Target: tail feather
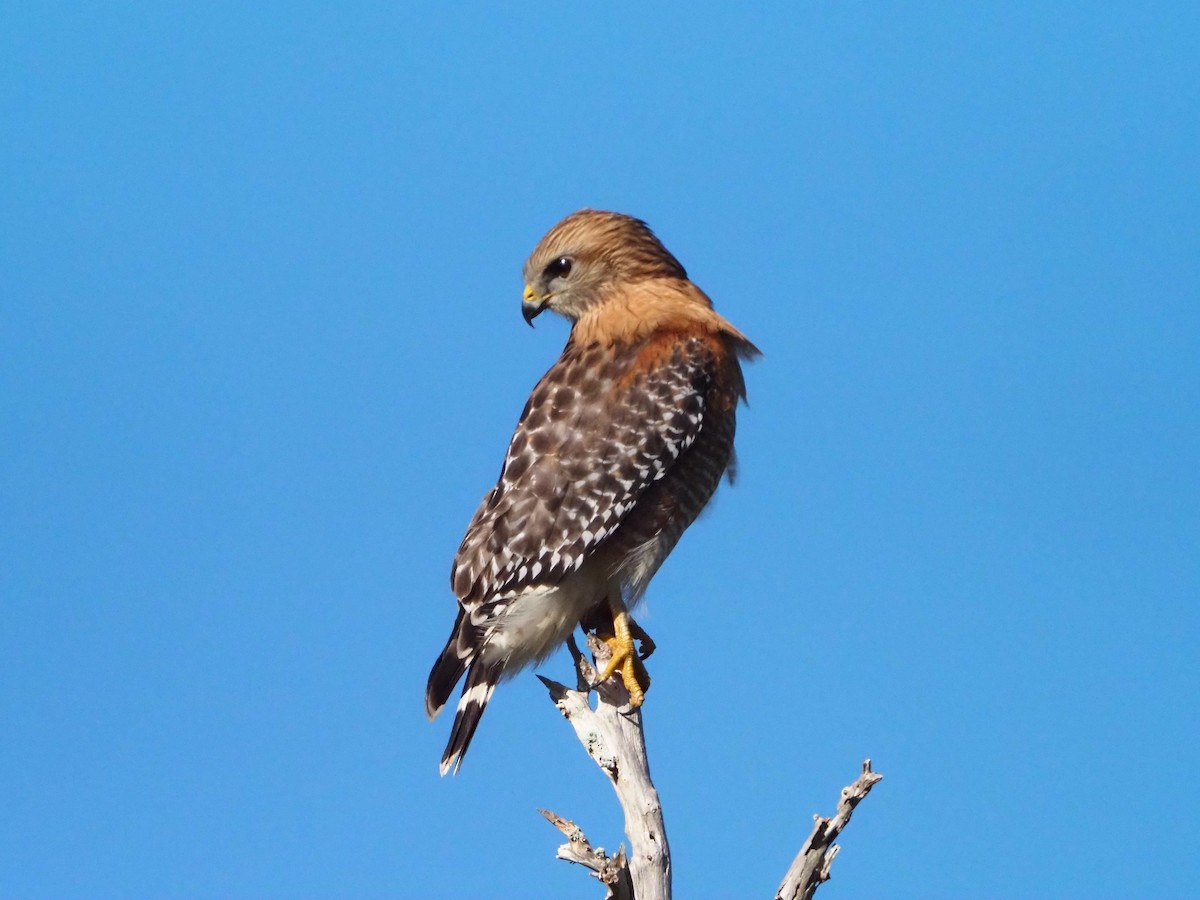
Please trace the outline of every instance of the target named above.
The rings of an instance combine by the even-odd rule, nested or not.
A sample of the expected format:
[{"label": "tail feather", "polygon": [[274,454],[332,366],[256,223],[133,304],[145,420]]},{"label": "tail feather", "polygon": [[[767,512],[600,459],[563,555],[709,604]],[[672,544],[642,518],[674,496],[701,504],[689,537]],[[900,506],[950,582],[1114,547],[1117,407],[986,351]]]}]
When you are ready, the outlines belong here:
[{"label": "tail feather", "polygon": [[465,612],[460,606],[457,618],[447,643],[433,666],[428,679],[425,700],[427,717],[432,720],[439,714],[474,656],[476,649],[473,636],[466,634],[464,627]]},{"label": "tail feather", "polygon": [[466,682],[457,707],[455,719],[449,739],[440,763],[440,771],[443,776],[452,769],[457,772],[495,687],[503,673],[503,664],[499,661],[488,664],[476,659],[471,663]]}]

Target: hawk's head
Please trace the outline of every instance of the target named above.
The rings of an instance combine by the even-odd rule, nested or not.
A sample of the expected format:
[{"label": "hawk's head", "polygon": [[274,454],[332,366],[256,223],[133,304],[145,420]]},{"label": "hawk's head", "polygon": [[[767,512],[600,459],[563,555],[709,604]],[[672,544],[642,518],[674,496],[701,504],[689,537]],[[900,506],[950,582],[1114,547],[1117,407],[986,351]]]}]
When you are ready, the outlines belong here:
[{"label": "hawk's head", "polygon": [[544,310],[549,309],[575,321],[588,309],[604,298],[611,289],[632,282],[654,278],[687,279],[686,271],[643,221],[620,213],[584,209],[570,215],[557,224],[544,236],[525,263],[523,313],[529,323]]}]

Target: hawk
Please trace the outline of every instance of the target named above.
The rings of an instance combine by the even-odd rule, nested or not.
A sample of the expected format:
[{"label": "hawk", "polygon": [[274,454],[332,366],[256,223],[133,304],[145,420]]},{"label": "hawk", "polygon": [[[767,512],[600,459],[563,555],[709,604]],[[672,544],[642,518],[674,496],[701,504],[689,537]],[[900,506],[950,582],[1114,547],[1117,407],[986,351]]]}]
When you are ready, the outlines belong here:
[{"label": "hawk", "polygon": [[584,209],[563,219],[543,237],[524,265],[523,317],[529,322],[548,308],[573,323],[563,354],[534,388],[513,434],[497,484],[483,497],[454,559],[450,582],[459,604],[453,630],[428,679],[425,711],[434,719],[465,672],[466,679],[440,770],[458,769],[497,683],[549,655],[581,624],[601,630],[614,652],[599,680],[620,672],[634,706],[640,705],[649,682],[633,642],[646,637],[629,615],[659,567],[714,493],[723,474],[733,475],[736,406],[746,395],[740,361],[759,355],[753,344],[721,315],[644,222],[624,214]]}]

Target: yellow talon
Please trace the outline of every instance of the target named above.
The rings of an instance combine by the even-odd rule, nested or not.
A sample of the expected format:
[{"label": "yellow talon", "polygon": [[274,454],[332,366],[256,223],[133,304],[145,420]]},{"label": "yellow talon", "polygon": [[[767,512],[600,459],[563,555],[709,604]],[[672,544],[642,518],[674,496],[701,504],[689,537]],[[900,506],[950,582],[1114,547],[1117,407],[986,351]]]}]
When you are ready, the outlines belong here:
[{"label": "yellow talon", "polygon": [[649,640],[644,631],[632,621],[622,605],[619,609],[614,605],[613,614],[613,635],[602,638],[611,650],[611,655],[603,669],[597,677],[596,684],[602,683],[618,671],[629,694],[631,706],[637,708],[643,704],[645,691],[649,689],[651,679],[641,658],[635,651],[633,628],[644,644]]},{"label": "yellow talon", "polygon": [[656,649],[656,644],[639,624],[631,618],[629,618],[629,628],[631,636],[641,644],[639,656],[643,661],[649,657]]}]

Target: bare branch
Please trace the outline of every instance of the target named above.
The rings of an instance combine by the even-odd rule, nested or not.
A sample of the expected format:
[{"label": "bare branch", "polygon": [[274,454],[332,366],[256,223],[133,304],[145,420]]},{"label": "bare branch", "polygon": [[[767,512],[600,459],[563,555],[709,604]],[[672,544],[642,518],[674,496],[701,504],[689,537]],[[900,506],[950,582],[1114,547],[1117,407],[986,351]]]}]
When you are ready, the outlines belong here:
[{"label": "bare branch", "polygon": [[[620,678],[614,677],[594,687],[599,702],[594,710],[589,703],[589,687],[597,672],[572,640],[569,645],[574,658],[580,687],[575,690],[541,676],[554,702],[570,723],[583,746],[612,783],[625,816],[625,831],[630,843],[626,869],[632,894],[638,900],[671,900],[670,856],[659,797],[650,778],[640,709],[630,709],[629,697]],[[603,665],[609,651],[608,646],[589,635],[589,646],[599,665]],[[570,839],[573,833],[583,834],[574,824],[551,814],[546,817],[563,830],[562,821],[573,831],[564,831]],[[564,859],[563,852],[570,844],[559,849],[559,857]],[[610,896],[620,896],[610,886]],[[571,855],[571,860],[589,864]]]},{"label": "bare branch", "polygon": [[831,819],[814,815],[815,822],[813,830],[802,846],[776,894],[776,900],[811,900],[818,886],[830,878],[830,867],[841,847],[833,843],[849,821],[857,805],[884,776],[871,771],[871,762],[868,758],[863,764],[861,774],[853,783],[842,790],[836,814]]},{"label": "bare branch", "polygon": [[[625,816],[625,830],[631,849],[627,857],[623,846],[610,858],[602,848],[593,848],[580,828],[573,822],[541,809],[542,814],[569,839],[557,852],[558,858],[586,866],[608,889],[608,900],[671,900],[671,863],[659,797],[650,779],[641,711],[629,707],[629,696],[619,675],[593,686],[598,666],[603,666],[610,652],[607,645],[589,634],[588,645],[597,662],[593,665],[572,638],[568,643],[576,667],[577,683],[575,690],[539,675],[556,705],[570,723],[583,747],[612,783]],[[870,759],[865,760],[859,777],[842,791],[837,811],[832,818],[814,817],[814,827],[798,853],[776,895],[776,900],[811,900],[818,886],[830,878],[830,868],[840,849],[834,842],[851,819],[854,809],[883,776],[872,771]],[[599,699],[594,709],[588,701],[593,690]]]},{"label": "bare branch", "polygon": [[582,830],[574,823],[546,810],[538,811],[568,838],[568,842],[558,848],[557,858],[581,865],[591,870],[597,879],[608,887],[607,900],[634,900],[626,854],[622,844],[615,856],[609,857],[602,848],[593,848]]}]

